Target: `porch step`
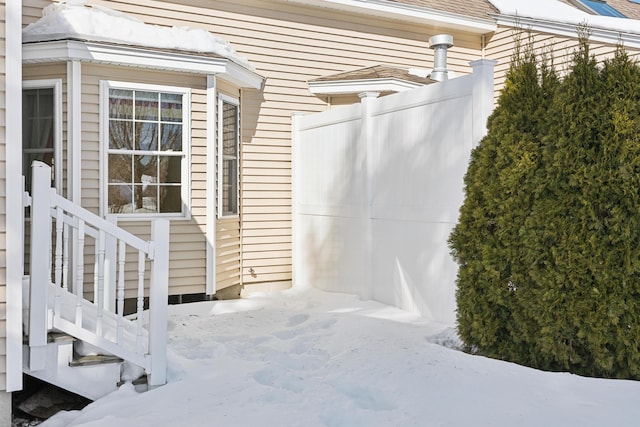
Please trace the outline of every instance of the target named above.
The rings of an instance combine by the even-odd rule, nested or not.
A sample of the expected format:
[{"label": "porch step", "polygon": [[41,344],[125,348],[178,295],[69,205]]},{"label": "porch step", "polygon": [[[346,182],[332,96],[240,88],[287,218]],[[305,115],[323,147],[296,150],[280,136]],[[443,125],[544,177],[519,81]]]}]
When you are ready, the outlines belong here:
[{"label": "porch step", "polygon": [[74,353],[74,357],[69,364],[70,367],[77,367],[98,365],[114,363],[120,363],[124,361],[123,359],[116,356],[110,355],[92,355],[80,356]]},{"label": "porch step", "polygon": [[73,350],[74,339],[64,334],[50,334],[46,350],[46,358],[45,369],[34,371],[28,369],[29,348],[26,344],[23,353],[25,358],[23,366],[26,374],[90,399],[95,400],[117,389],[120,378],[121,359],[110,356],[103,357],[93,356],[78,357]]},{"label": "porch step", "polygon": [[59,332],[49,332],[47,336],[47,342],[50,343],[56,343],[60,344],[69,343],[73,343],[76,339],[72,336],[65,333]]}]

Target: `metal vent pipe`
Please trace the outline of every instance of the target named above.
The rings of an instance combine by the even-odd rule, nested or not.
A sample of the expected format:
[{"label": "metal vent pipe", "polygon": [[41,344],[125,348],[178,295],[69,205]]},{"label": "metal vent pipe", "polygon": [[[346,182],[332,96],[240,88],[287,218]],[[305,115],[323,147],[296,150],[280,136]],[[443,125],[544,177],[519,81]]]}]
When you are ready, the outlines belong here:
[{"label": "metal vent pipe", "polygon": [[433,36],[429,40],[429,47],[434,49],[434,67],[429,77],[434,80],[439,81],[448,80],[447,61],[447,49],[453,46],[453,35],[442,34]]}]

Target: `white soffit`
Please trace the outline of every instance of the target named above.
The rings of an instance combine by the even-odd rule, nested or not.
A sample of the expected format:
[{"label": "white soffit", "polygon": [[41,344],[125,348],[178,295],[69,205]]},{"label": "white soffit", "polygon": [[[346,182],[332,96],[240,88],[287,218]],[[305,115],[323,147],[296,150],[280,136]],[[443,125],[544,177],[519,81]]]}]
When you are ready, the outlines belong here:
[{"label": "white soffit", "polygon": [[423,86],[422,84],[394,78],[383,78],[379,79],[347,80],[308,82],[310,92],[315,95],[335,95],[358,94],[364,92],[399,92]]},{"label": "white soffit", "polygon": [[261,89],[264,81],[263,77],[252,71],[227,59],[176,51],[169,51],[133,46],[129,46],[77,40],[58,40],[23,44],[23,63],[47,63],[73,61],[77,61],[120,66],[125,66],[208,75],[217,75],[223,79],[244,88]]},{"label": "white soffit", "polygon": [[471,17],[410,5],[395,3],[383,0],[285,0],[292,3],[297,3],[351,12],[376,16],[389,19],[394,19],[437,27],[441,29],[453,29],[478,34],[484,34],[495,31],[497,27],[495,21],[489,18],[485,19]]}]

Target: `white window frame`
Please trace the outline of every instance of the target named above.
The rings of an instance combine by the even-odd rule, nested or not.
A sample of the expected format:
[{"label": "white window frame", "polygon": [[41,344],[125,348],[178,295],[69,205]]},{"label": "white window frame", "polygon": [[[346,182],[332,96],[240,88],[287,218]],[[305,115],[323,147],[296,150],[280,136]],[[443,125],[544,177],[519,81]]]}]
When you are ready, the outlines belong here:
[{"label": "white window frame", "polygon": [[[217,161],[218,175],[218,196],[217,200],[218,204],[218,218],[230,218],[239,217],[240,211],[240,147],[239,143],[240,139],[240,102],[238,98],[234,98],[224,94],[218,96],[218,146],[218,157]],[[231,104],[237,107],[236,134],[237,172],[236,180],[238,188],[236,194],[237,212],[232,214],[226,214],[223,210],[223,163],[224,159],[223,154],[223,150],[224,146],[223,141],[224,128],[223,117],[223,107],[224,103]]]},{"label": "white window frame", "polygon": [[22,91],[34,89],[53,89],[54,98],[53,137],[54,137],[53,146],[54,151],[53,158],[54,185],[58,194],[62,194],[63,176],[62,178],[63,168],[63,155],[62,138],[63,134],[62,127],[62,79],[40,79],[38,80],[23,80],[22,87]]},{"label": "white window frame", "polygon": [[[100,85],[100,207],[100,213],[103,217],[107,215],[127,220],[139,220],[146,221],[157,218],[180,219],[189,220],[191,216],[191,160],[191,88],[117,81],[101,80]],[[181,163],[181,186],[182,212],[176,213],[108,213],[108,191],[109,117],[109,89],[118,89],[183,94],[183,136],[182,147],[183,155]]]}]

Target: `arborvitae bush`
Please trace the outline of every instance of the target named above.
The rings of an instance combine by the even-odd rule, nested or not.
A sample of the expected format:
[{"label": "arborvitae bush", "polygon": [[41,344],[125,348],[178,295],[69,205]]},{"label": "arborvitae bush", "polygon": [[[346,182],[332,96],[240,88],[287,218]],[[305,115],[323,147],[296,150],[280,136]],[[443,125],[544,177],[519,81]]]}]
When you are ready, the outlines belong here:
[{"label": "arborvitae bush", "polygon": [[457,297],[459,334],[469,351],[547,370],[565,370],[586,375],[640,379],[640,69],[619,47],[614,58],[599,66],[590,54],[587,38],[582,34],[572,68],[560,83],[551,65],[535,56],[531,43],[514,56],[497,106],[488,123],[488,134],[474,151],[465,180],[466,197],[450,241],[453,256],[459,264]]}]

